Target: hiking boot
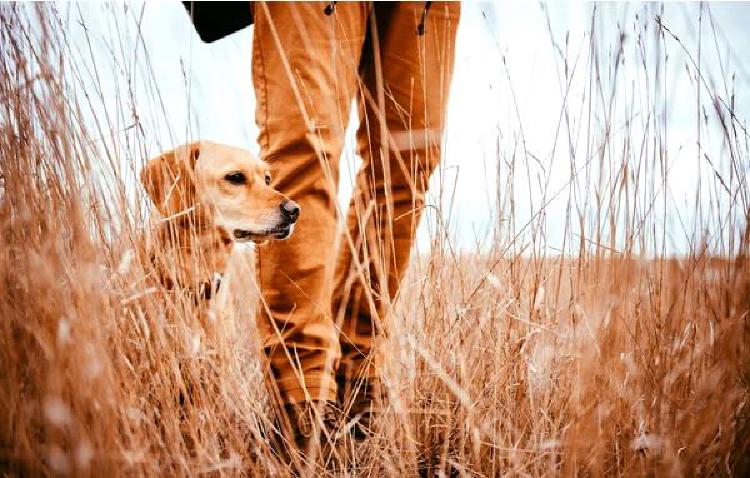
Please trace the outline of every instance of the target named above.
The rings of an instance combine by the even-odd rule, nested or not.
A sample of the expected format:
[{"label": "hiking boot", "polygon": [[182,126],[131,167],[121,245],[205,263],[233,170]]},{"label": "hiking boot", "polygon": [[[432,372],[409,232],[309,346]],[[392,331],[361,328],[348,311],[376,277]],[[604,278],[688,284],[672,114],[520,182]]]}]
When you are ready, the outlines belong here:
[{"label": "hiking boot", "polygon": [[[307,401],[298,403],[284,405],[284,413],[280,425],[282,436],[286,437],[285,450],[284,454],[293,461],[297,461],[292,456],[300,458],[304,461],[313,460],[325,464],[327,468],[333,460],[335,452],[337,425],[340,418],[340,412],[333,401]],[[295,450],[290,450],[291,446]]]},{"label": "hiking boot", "polygon": [[383,389],[379,380],[375,378],[350,381],[345,379],[339,380],[338,397],[339,406],[345,413],[345,429],[356,442],[362,442],[374,434],[374,427],[384,401]]}]

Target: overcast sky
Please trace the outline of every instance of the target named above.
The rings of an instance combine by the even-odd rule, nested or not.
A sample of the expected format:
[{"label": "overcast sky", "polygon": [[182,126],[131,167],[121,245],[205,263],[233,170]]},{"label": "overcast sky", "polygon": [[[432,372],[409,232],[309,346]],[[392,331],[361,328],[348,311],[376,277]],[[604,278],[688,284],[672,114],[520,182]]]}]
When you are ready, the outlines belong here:
[{"label": "overcast sky", "polygon": [[[444,216],[450,216],[454,238],[464,248],[489,239],[493,224],[507,217],[508,210],[496,208],[497,191],[508,188],[507,168],[501,165],[522,148],[531,165],[519,172],[515,192],[516,222],[522,225],[544,205],[546,209],[547,242],[560,245],[572,163],[577,167],[587,142],[580,139],[585,131],[580,104],[592,76],[589,52],[594,3],[481,3],[465,2],[458,34],[454,82],[451,93],[443,168],[433,192],[453,199],[442,203]],[[199,137],[257,150],[250,54],[252,27],[209,45],[200,42],[180,2],[150,2],[146,4],[63,4],[59,5],[78,63],[97,67],[105,106],[118,111],[119,125],[101,141],[121,146],[126,143],[133,112],[139,117],[147,136],[147,156]],[[598,3],[594,26],[604,77],[611,77],[620,31],[625,37],[612,129],[618,131],[630,123],[642,124],[654,99],[643,85],[649,80],[638,60],[638,36],[643,33],[647,47],[659,15],[695,60],[700,59],[705,82],[723,91],[727,78],[737,92],[735,114],[746,119],[750,105],[746,93],[750,84],[750,59],[744,50],[750,45],[750,3],[710,4],[703,9],[702,46],[698,56],[698,20],[702,13],[699,3],[667,3],[662,14],[660,4]],[[686,67],[691,61],[675,39],[665,39],[662,52],[670,57],[663,74],[669,132],[664,141],[671,152],[667,191],[670,207],[682,212],[681,220],[691,220],[697,183],[712,173],[696,159],[696,83]],[[346,205],[357,160],[350,145],[343,157],[340,203]],[[704,148],[721,171],[725,152],[716,131],[705,131]],[[668,246],[678,252],[688,247],[681,227],[668,211]],[[564,98],[570,109],[572,129],[578,139],[561,140],[560,125]],[[535,177],[541,172],[546,177],[548,196],[559,191],[559,199],[543,203],[542,186]],[[437,224],[431,216],[420,232],[420,247],[425,248],[430,229]],[[562,55],[568,56],[569,68],[576,71],[566,84]],[[121,112],[131,95],[136,101]],[[89,55],[85,30],[93,47]],[[747,178],[747,163],[741,173]],[[139,164],[129,168],[134,175]]]}]

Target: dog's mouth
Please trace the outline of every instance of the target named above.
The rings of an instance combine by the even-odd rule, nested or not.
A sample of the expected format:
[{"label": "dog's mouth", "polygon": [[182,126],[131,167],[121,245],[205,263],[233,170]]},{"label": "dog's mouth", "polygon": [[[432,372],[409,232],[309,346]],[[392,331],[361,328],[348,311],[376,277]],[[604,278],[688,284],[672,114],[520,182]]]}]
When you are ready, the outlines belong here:
[{"label": "dog's mouth", "polygon": [[279,240],[287,239],[292,234],[294,227],[294,223],[289,224],[283,224],[267,230],[257,231],[238,229],[234,229],[233,234],[236,241],[241,242],[272,239]]}]

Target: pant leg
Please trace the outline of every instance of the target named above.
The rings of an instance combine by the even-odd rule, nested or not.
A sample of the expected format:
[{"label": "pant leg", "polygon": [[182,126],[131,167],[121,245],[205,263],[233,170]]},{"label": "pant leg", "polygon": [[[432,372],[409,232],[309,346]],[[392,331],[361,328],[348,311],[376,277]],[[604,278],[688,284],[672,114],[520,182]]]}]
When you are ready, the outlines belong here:
[{"label": "pant leg", "polygon": [[[424,203],[429,178],[439,162],[445,113],[454,60],[455,35],[460,14],[460,3],[433,2],[426,13],[425,2],[377,3],[374,9],[377,28],[363,50],[361,74],[365,92],[360,95],[361,124],[357,136],[359,152],[363,160],[347,216],[347,226],[351,241],[343,241],[338,259],[333,309],[342,324],[340,343],[343,353],[338,378],[341,386],[359,378],[376,378],[376,371],[372,359],[375,339],[384,329],[390,303],[394,297],[408,265],[411,248]],[[417,34],[421,22],[424,27],[423,35]]]},{"label": "pant leg", "polygon": [[327,3],[320,2],[268,3],[257,2],[255,6],[255,24],[253,48],[253,81],[257,99],[256,120],[260,129],[261,158],[269,164],[273,186],[300,204],[301,214],[294,233],[288,240],[271,242],[257,247],[257,278],[262,298],[257,320],[263,347],[272,376],[284,402],[335,398],[334,366],[340,355],[337,337],[330,312],[336,232],[336,192],[338,180],[338,165],[351,103],[357,83],[357,67],[366,30],[367,4],[339,3],[333,12],[324,13]]}]

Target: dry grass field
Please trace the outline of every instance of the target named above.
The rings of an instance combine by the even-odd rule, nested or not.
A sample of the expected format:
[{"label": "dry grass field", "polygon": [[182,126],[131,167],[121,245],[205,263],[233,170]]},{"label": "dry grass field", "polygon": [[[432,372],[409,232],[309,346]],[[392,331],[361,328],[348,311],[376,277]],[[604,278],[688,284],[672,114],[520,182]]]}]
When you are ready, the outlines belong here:
[{"label": "dry grass field", "polygon": [[[660,190],[666,182],[665,124],[658,122],[667,100],[658,94],[658,63],[644,63],[645,89],[655,96],[631,134],[615,134],[607,112],[635,106],[616,103],[606,81],[591,81],[586,109],[574,104],[560,116],[583,114],[597,119],[588,134],[591,161],[571,160],[572,180],[561,194],[568,197],[566,236],[570,242],[557,254],[546,248],[544,206],[524,225],[513,220],[513,185],[508,182],[498,194],[498,208],[504,211],[492,244],[473,251],[453,248],[449,224],[436,230],[429,250],[416,255],[399,297],[391,308],[391,329],[383,344],[389,406],[376,435],[355,455],[351,473],[360,476],[743,476],[750,474],[750,290],[747,171],[750,159],[746,122],[732,111],[734,91],[715,92],[693,75],[703,93],[695,99],[706,119],[699,122],[720,132],[723,156],[705,159],[717,168],[704,185],[702,227],[689,235],[689,251],[676,256],[666,252],[664,229],[672,207]],[[251,293],[227,320],[201,322],[190,299],[154,289],[145,278],[153,271],[132,252],[147,221],[144,209],[133,204],[134,177],[120,174],[122,161],[141,166],[146,135],[136,121],[131,142],[109,151],[94,140],[103,131],[126,127],[102,116],[95,125],[83,120],[99,93],[75,87],[89,66],[73,57],[56,24],[60,19],[49,6],[25,7],[1,4],[0,144],[0,475],[153,476],[287,476],[291,468],[274,454],[267,439],[272,422],[255,343]],[[621,57],[677,40],[653,18],[641,21],[645,40],[633,39],[613,59],[603,54],[589,67],[591,78],[615,74]],[[533,160],[520,150],[497,157],[498,167],[505,172]],[[325,476],[325,469],[311,469],[311,476]],[[561,135],[571,132],[563,118]]]}]

